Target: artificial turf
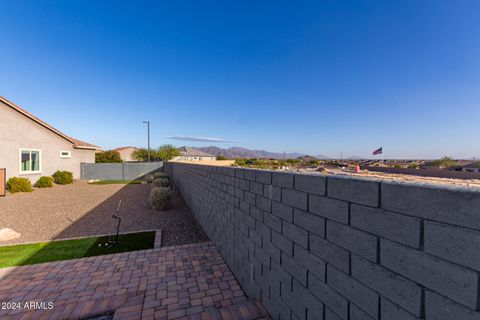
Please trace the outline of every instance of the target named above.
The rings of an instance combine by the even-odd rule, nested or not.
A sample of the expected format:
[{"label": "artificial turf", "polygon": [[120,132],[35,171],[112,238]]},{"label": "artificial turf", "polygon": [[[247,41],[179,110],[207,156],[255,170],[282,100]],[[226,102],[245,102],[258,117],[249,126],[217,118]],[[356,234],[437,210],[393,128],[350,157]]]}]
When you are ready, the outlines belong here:
[{"label": "artificial turf", "polygon": [[67,260],[78,258],[95,256],[125,252],[150,249],[154,247],[155,231],[149,231],[147,232],[142,232],[118,235],[118,244],[108,248],[104,244],[108,242],[108,236],[86,238],[70,240],[63,240],[48,242],[29,244],[24,244],[0,247],[0,268],[27,265],[53,261]]}]

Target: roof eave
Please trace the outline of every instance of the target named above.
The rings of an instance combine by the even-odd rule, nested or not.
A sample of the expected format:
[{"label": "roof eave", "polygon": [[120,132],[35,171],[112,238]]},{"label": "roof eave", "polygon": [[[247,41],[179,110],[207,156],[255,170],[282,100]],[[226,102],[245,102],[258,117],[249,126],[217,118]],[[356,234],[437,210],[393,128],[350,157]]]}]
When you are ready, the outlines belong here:
[{"label": "roof eave", "polygon": [[100,150],[101,148],[97,146],[86,146],[75,145],[73,146],[75,149],[79,149],[94,150]]}]

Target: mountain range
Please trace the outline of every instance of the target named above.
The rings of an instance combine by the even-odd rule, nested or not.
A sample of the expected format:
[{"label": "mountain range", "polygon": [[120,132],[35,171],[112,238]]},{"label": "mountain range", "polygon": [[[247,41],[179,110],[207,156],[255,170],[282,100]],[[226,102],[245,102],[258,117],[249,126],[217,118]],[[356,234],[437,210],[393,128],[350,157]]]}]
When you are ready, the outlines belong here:
[{"label": "mountain range", "polygon": [[[195,148],[203,151],[217,156],[221,155],[227,158],[233,159],[234,158],[258,158],[281,159],[294,159],[305,155],[305,154],[293,152],[294,153],[289,153],[271,152],[263,150],[253,150],[241,147],[232,147],[224,149],[219,147],[213,146],[209,146],[207,147],[197,147]],[[321,159],[329,159],[329,157],[320,154],[313,157]]]}]

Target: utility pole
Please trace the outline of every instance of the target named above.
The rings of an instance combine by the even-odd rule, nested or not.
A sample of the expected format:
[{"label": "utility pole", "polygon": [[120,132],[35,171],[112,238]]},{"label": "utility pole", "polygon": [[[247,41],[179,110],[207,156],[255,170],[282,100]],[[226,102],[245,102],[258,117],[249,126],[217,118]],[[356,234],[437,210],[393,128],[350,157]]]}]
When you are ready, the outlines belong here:
[{"label": "utility pole", "polygon": [[341,157],[340,160],[343,161],[343,152],[340,152]]},{"label": "utility pole", "polygon": [[142,122],[147,124],[147,131],[148,147],[148,162],[150,162],[150,133],[150,122],[148,121],[144,121]]}]

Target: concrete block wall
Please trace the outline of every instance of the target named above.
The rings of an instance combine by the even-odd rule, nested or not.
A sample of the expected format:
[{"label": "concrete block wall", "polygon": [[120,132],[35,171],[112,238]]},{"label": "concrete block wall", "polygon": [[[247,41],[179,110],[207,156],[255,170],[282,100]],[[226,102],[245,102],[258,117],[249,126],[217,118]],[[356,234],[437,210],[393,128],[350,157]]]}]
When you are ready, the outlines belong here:
[{"label": "concrete block wall", "polygon": [[166,163],[165,170],[171,177],[202,226],[220,251],[247,294],[261,300],[274,319],[406,320],[411,319],[444,320],[467,320],[480,319],[479,283],[480,261],[480,192],[475,189],[376,181],[347,177],[296,174],[226,167],[215,167],[174,163]]},{"label": "concrete block wall", "polygon": [[163,162],[125,162],[121,163],[81,163],[80,172],[80,178],[86,180],[94,179],[105,180],[132,180],[137,179],[161,170],[163,166]]}]

